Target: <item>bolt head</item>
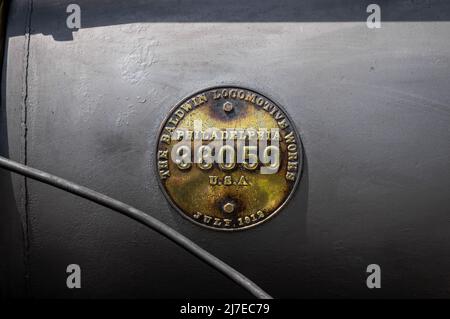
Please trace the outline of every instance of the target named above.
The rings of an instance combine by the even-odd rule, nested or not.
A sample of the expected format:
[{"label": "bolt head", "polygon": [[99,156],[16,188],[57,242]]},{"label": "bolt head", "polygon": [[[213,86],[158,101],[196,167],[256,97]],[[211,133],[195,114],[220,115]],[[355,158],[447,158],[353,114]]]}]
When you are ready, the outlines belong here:
[{"label": "bolt head", "polygon": [[233,110],[233,104],[230,102],[228,101],[223,104],[223,109],[225,112],[229,112]]},{"label": "bolt head", "polygon": [[226,203],[223,207],[223,211],[227,213],[232,213],[234,211],[235,207],[233,203]]}]

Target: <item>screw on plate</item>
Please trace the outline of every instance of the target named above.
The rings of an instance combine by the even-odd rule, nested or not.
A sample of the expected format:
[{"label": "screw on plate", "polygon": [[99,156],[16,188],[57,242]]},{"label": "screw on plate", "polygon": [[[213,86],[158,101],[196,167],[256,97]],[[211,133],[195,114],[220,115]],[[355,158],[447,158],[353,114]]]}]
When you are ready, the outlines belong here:
[{"label": "screw on plate", "polygon": [[231,213],[233,212],[235,208],[234,204],[230,203],[226,203],[223,207],[223,211],[227,213]]},{"label": "screw on plate", "polygon": [[223,105],[223,109],[225,112],[229,112],[233,110],[233,105],[232,103],[227,101],[227,103],[226,101]]}]

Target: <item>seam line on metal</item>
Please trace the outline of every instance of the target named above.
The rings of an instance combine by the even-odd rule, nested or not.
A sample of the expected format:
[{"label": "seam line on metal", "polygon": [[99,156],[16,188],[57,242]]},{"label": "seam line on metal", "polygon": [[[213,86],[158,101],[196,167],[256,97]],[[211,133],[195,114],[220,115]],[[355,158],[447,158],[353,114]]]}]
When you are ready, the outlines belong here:
[{"label": "seam line on metal", "polygon": [[248,278],[218,258],[202,248],[180,233],[159,220],[129,205],[98,192],[45,172],[30,167],[0,156],[0,167],[19,174],[58,188],[86,199],[108,208],[137,221],[164,236],[224,275],[249,292],[256,297],[262,299],[271,299],[272,297],[252,281]]}]

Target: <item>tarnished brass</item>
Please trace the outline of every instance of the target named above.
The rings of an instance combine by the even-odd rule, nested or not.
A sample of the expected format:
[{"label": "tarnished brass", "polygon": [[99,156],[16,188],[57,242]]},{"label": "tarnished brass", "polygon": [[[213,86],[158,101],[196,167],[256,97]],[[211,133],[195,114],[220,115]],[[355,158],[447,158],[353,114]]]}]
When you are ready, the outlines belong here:
[{"label": "tarnished brass", "polygon": [[[156,157],[156,168],[162,190],[171,204],[185,217],[200,225],[219,230],[236,230],[248,228],[267,220],[278,212],[286,203],[292,195],[301,175],[303,160],[302,144],[292,122],[282,108],[263,95],[252,90],[238,87],[215,87],[193,94],[179,103],[170,113],[162,125],[158,138]],[[257,145],[251,144],[251,139]]]}]

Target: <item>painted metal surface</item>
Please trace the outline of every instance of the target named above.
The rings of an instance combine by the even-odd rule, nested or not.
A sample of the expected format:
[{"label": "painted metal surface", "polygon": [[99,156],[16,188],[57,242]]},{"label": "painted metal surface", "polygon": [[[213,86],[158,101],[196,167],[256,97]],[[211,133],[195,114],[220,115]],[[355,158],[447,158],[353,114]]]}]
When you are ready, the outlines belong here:
[{"label": "painted metal surface", "polygon": [[[262,1],[200,2],[126,1],[78,1],[82,9],[82,29],[73,33],[65,27],[67,1],[45,0],[37,1],[13,1],[9,16],[3,76],[1,138],[2,154],[88,186],[133,205],[161,219],[240,270],[276,297],[449,297],[450,293],[450,218],[449,180],[450,98],[448,79],[450,74],[449,5],[444,1],[379,1],[387,20],[375,31],[365,26],[365,4],[360,1],[340,3],[329,1]],[[232,83],[266,93],[286,109],[299,130],[305,150],[305,165],[297,193],[280,216],[251,230],[229,234],[202,229],[179,216],[163,197],[154,174],[157,129],[172,106],[189,94],[207,87]],[[44,297],[248,297],[241,290],[155,234],[126,219],[63,192],[1,172],[1,219],[11,228],[4,249],[9,251],[6,293]],[[83,270],[83,289],[66,289],[66,265],[77,262]],[[368,290],[365,284],[367,264],[376,263],[382,266],[382,290]],[[27,274],[28,290],[22,277]]]}]

